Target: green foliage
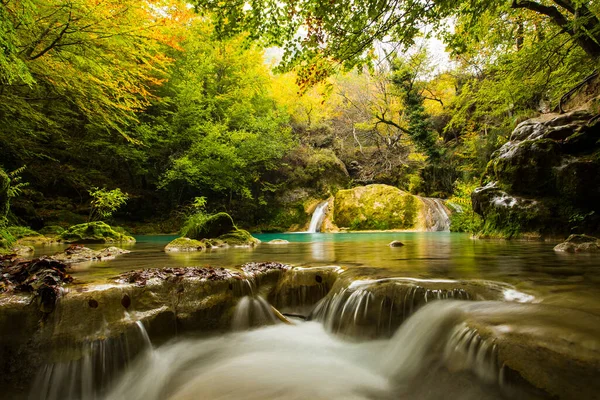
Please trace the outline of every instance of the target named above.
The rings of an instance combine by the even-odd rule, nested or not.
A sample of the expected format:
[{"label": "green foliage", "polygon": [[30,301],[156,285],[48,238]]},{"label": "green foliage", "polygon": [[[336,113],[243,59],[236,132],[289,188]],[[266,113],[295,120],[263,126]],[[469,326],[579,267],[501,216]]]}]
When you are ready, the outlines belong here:
[{"label": "green foliage", "polygon": [[9,198],[16,197],[22,193],[23,189],[30,184],[27,182],[22,182],[22,178],[21,174],[25,171],[26,167],[27,166],[23,166],[13,171],[8,173],[8,176],[10,180],[8,191],[7,193]]},{"label": "green foliage", "polygon": [[10,226],[6,229],[10,234],[10,235],[16,239],[20,239],[25,237],[40,236],[41,236],[41,234],[33,230],[28,227],[18,226]]},{"label": "green foliage", "polygon": [[39,230],[39,233],[45,236],[58,236],[64,232],[66,230],[62,227],[57,225],[48,225]]},{"label": "green foliage", "polygon": [[471,199],[471,194],[475,188],[479,186],[478,181],[471,181],[467,182],[461,181],[457,181],[455,184],[454,192],[453,196],[448,199],[447,204],[453,211],[451,215],[451,220],[450,231],[455,232],[460,232],[475,233],[481,230],[483,221],[480,216],[473,211]]},{"label": "green foliage", "polygon": [[89,222],[96,220],[110,218],[116,210],[125,204],[129,198],[127,193],[124,193],[118,188],[112,190],[108,190],[105,188],[98,188],[94,187],[88,191],[89,195],[92,197],[89,218]]}]

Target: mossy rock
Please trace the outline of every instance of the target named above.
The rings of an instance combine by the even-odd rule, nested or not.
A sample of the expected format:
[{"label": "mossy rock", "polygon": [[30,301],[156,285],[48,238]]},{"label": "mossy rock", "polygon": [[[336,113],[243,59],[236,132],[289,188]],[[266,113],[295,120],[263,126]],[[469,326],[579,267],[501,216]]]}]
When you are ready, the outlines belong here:
[{"label": "mossy rock", "polygon": [[61,234],[60,234],[59,238],[65,242],[70,243],[101,243],[124,242],[135,242],[134,238],[125,234],[117,232],[107,224],[100,221],[96,221],[72,226]]},{"label": "mossy rock", "polygon": [[188,238],[180,237],[170,242],[165,248],[165,252],[188,252],[201,251],[207,248],[206,243],[196,240]]},{"label": "mossy rock", "polygon": [[45,236],[58,236],[62,234],[66,230],[62,227],[57,225],[49,225],[51,226],[46,226],[39,230],[39,233]]},{"label": "mossy rock", "polygon": [[377,230],[400,229],[415,229],[419,222],[419,216],[420,202],[418,198],[395,187],[381,184],[375,184],[347,190],[341,190],[336,193],[334,204],[334,222],[340,228],[344,227],[354,230]]},{"label": "mossy rock", "polygon": [[234,246],[254,246],[260,243],[260,241],[252,236],[247,230],[237,229],[226,234],[219,236],[218,239],[224,241],[227,245]]},{"label": "mossy rock", "polygon": [[236,230],[236,227],[230,215],[226,213],[221,212],[207,218],[191,227],[185,232],[185,236],[191,239],[199,240],[216,238]]}]

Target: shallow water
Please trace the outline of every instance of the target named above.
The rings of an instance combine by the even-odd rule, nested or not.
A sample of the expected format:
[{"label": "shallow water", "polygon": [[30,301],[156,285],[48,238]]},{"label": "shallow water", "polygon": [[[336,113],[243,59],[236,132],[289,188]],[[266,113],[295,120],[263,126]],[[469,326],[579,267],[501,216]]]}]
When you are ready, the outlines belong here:
[{"label": "shallow water", "polygon": [[[124,246],[133,252],[111,261],[86,263],[75,266],[73,275],[81,281],[102,281],[132,269],[184,266],[214,266],[231,267],[252,261],[274,261],[302,266],[338,265],[348,269],[360,269],[360,273],[373,278],[395,276],[425,278],[462,279],[481,279],[505,282],[513,285],[519,290],[536,297],[536,301],[578,308],[600,314],[600,260],[595,255],[557,253],[552,250],[555,243],[491,240],[472,240],[468,234],[441,232],[383,232],[379,233],[365,233],[309,234],[303,233],[281,234],[255,234],[263,242],[255,248],[232,248],[193,253],[165,253],[162,248],[176,236],[138,236],[136,245]],[[65,246],[49,246],[41,249],[36,255],[49,254],[62,250]],[[393,240],[401,240],[406,246],[393,249],[387,245]],[[291,243],[283,245],[267,244],[272,239],[285,239]],[[102,244],[89,247],[102,248]]]}]

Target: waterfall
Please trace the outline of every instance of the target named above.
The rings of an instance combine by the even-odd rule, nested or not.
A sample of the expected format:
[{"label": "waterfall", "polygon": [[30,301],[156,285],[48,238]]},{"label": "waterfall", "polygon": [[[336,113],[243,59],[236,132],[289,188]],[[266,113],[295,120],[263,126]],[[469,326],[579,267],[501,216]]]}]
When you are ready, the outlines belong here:
[{"label": "waterfall", "polygon": [[309,319],[320,321],[329,332],[341,334],[353,337],[366,337],[375,338],[391,336],[400,324],[424,305],[433,300],[454,299],[471,300],[471,295],[465,290],[461,288],[459,283],[452,281],[446,281],[443,288],[427,288],[418,283],[427,285],[426,281],[411,280],[407,278],[391,278],[372,281],[355,281],[351,285],[331,294],[320,301],[315,307],[311,314]]},{"label": "waterfall", "polygon": [[269,303],[262,296],[244,296],[238,303],[235,309],[232,321],[232,329],[236,331],[245,330],[255,327],[277,324],[277,318]]},{"label": "waterfall", "polygon": [[[502,372],[498,365],[498,351],[493,343],[482,339],[475,330],[465,324],[471,307],[468,302],[446,300],[429,304],[418,311],[401,326],[393,337],[387,340],[359,342],[341,340],[328,334],[320,323],[308,322],[293,326],[280,324],[247,331],[230,333],[211,338],[180,338],[154,350],[151,357],[137,360],[108,394],[107,399],[150,400],[192,400],[200,397],[207,400],[261,399],[280,400],[342,400],[407,399],[433,400],[443,398],[459,398],[463,400],[498,400],[508,398],[503,395]],[[366,295],[357,295],[356,302],[364,304],[373,301]],[[512,394],[509,398],[531,398]]]},{"label": "waterfall", "polygon": [[29,400],[52,400],[69,399],[88,400],[103,399],[103,393],[113,382],[117,380],[122,372],[140,353],[152,351],[152,345],[142,322],[138,321],[130,325],[128,330],[116,336],[107,337],[111,332],[103,332],[98,339],[86,341],[79,348],[65,349],[60,355],[66,360],[45,365],[39,370],[29,395]]},{"label": "waterfall", "polygon": [[450,227],[450,218],[448,210],[444,203],[442,199],[436,198],[428,198],[422,197],[420,198],[427,207],[426,219],[426,223],[427,231],[449,231]]},{"label": "waterfall", "polygon": [[324,201],[317,206],[312,216],[310,224],[307,233],[315,233],[320,232],[321,226],[325,218],[328,205],[328,201]]}]

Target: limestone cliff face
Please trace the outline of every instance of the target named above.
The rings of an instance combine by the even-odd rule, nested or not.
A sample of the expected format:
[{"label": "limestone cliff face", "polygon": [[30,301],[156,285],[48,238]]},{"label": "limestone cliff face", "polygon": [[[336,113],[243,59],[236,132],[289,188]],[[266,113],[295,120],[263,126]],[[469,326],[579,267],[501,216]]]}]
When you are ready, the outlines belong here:
[{"label": "limestone cliff face", "polygon": [[576,111],[560,115],[555,114],[525,121],[516,127],[507,143],[493,154],[483,178],[483,186],[476,189],[472,195],[473,209],[485,219],[484,233],[498,233],[509,237],[528,233],[565,235],[571,231],[599,232],[600,228],[600,121],[593,119],[593,115],[586,111]]},{"label": "limestone cliff face", "polygon": [[367,185],[351,189],[338,191],[334,198],[332,220],[338,228],[347,228],[351,230],[392,230],[390,229],[423,231],[442,230],[447,230],[449,225],[448,216],[449,212],[441,200],[424,198],[410,194],[392,186],[380,184]]}]

